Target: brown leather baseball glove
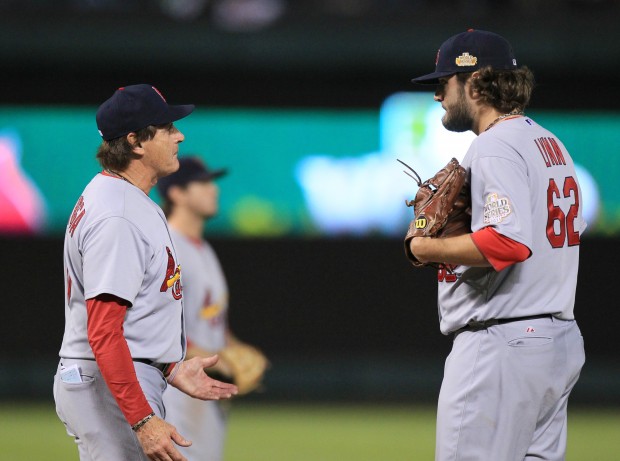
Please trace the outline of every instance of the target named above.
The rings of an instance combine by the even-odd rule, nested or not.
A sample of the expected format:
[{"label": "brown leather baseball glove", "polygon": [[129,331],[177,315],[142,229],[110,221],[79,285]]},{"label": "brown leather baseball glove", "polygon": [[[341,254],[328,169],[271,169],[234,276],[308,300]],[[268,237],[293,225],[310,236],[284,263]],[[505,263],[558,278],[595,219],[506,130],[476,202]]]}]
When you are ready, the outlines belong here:
[{"label": "brown leather baseball glove", "polygon": [[427,237],[442,238],[460,235],[471,232],[471,195],[467,182],[467,172],[459,163],[457,159],[452,158],[450,162],[431,178],[423,182],[415,171],[402,161],[397,160],[407,167],[416,177],[404,171],[417,182],[419,188],[413,201],[406,201],[407,206],[414,208],[414,217],[409,226],[405,239],[405,253],[414,266],[430,265],[436,267],[436,264],[424,264],[418,261],[411,252],[409,243],[413,237]]},{"label": "brown leather baseball glove", "polygon": [[238,386],[239,395],[243,395],[255,390],[260,386],[264,374],[269,365],[269,362],[264,354],[257,348],[248,344],[240,342],[236,342],[227,346],[218,352],[220,358],[231,372],[233,383]]}]

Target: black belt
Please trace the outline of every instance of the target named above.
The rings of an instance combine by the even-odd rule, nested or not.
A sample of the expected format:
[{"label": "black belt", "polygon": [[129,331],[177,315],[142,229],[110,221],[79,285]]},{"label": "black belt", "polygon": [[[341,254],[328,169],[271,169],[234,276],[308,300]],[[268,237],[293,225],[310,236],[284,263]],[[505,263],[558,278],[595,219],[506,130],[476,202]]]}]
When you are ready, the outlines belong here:
[{"label": "black belt", "polygon": [[168,376],[169,373],[172,367],[175,363],[165,363],[155,362],[149,359],[133,358],[132,361],[143,363],[154,367],[160,370],[164,375],[164,376]]},{"label": "black belt", "polygon": [[[132,358],[133,361],[143,363],[154,367],[160,370],[166,378],[168,376],[173,367],[177,362],[169,363],[163,363],[155,362],[149,359]],[[87,358],[83,359],[73,359],[76,360],[84,360],[95,361],[95,358]]]},{"label": "black belt", "polygon": [[498,319],[493,319],[481,322],[473,321],[467,325],[455,331],[455,335],[463,331],[477,331],[481,330],[486,329],[491,326],[504,324],[513,322],[529,320],[544,318],[553,318],[552,314],[541,314],[537,315],[519,317]]}]

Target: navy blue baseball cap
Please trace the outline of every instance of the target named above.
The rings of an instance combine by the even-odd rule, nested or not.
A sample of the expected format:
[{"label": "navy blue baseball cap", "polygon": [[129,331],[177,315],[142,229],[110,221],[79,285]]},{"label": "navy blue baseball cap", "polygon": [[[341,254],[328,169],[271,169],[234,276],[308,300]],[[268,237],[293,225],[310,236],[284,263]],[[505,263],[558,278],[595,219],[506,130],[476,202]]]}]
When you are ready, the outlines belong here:
[{"label": "navy blue baseball cap", "polygon": [[499,70],[517,70],[517,62],[511,45],[506,39],[497,34],[488,31],[469,29],[468,31],[452,36],[443,43],[437,53],[435,72],[412,79],[412,82],[422,84],[437,84],[439,78],[446,77],[458,73],[472,72],[488,65]]},{"label": "navy blue baseball cap", "polygon": [[113,95],[100,106],[96,114],[96,120],[99,132],[102,138],[107,141],[126,135],[151,125],[163,125],[174,122],[187,116],[194,110],[195,105],[169,105],[159,90],[149,84],[138,84],[119,88]]},{"label": "navy blue baseball cap", "polygon": [[179,186],[183,187],[190,183],[195,181],[208,182],[216,179],[228,173],[227,169],[221,169],[211,170],[200,158],[193,156],[179,157],[179,169],[170,175],[160,178],[157,183],[158,194],[162,197],[166,197],[170,187],[175,186]]}]

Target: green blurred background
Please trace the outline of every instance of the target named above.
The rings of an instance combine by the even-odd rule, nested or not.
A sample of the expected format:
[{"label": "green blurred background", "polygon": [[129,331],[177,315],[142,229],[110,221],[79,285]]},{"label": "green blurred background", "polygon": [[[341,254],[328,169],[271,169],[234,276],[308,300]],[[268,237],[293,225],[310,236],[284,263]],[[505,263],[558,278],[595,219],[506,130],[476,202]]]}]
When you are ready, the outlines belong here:
[{"label": "green blurred background", "polygon": [[[180,148],[180,155],[198,155],[215,168],[228,167],[230,174],[219,182],[222,191],[220,215],[209,224],[210,235],[241,237],[331,236],[333,232],[314,221],[310,208],[328,206],[320,202],[313,204],[299,177],[300,166],[308,158],[319,157],[326,163],[318,180],[331,196],[332,205],[359,215],[359,225],[341,229],[335,234],[373,234],[371,223],[363,223],[363,214],[372,213],[373,180],[396,184],[404,176],[394,158],[401,157],[419,170],[437,156],[438,142],[424,125],[429,118],[440,124],[440,113],[431,112],[432,97],[428,94],[399,93],[387,96],[388,101],[401,97],[400,108],[386,102],[375,110],[319,109],[198,109],[192,116],[176,123],[187,138]],[[92,119],[97,108],[0,106],[0,140],[10,140],[21,167],[38,189],[45,203],[47,218],[39,233],[61,235],[76,200],[88,180],[100,170],[94,156],[100,140]],[[611,114],[601,111],[580,111],[575,113],[547,110],[532,110],[528,115],[556,134],[569,148],[575,162],[587,170],[593,181],[593,190],[582,181],[583,196],[595,194],[596,214],[588,217],[590,235],[615,235],[620,228],[620,190],[616,176],[620,168],[620,157],[604,154],[620,151],[620,114]],[[399,141],[385,138],[403,136],[397,123],[423,126],[420,135],[431,139],[423,146],[391,147]],[[355,181],[367,158],[374,155],[378,162],[386,163],[392,171],[368,173],[364,181]],[[382,233],[397,236],[408,220],[405,206],[400,222]],[[334,184],[330,177],[343,162],[348,162],[340,185]],[[405,197],[401,189],[395,188],[385,198],[400,204]],[[465,138],[450,155],[461,158],[471,138]],[[377,219],[390,220],[387,210]],[[157,191],[153,190],[152,197],[158,202]],[[337,219],[338,211],[333,211],[333,220]],[[413,188],[408,182],[405,192]],[[434,136],[445,136],[443,130]]]}]

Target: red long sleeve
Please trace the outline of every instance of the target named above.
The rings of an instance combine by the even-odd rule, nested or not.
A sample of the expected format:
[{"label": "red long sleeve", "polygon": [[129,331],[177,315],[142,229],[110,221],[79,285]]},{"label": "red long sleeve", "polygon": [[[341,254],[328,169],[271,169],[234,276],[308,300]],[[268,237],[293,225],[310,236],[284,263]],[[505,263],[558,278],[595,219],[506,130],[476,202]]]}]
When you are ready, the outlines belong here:
[{"label": "red long sleeve", "polygon": [[89,342],[102,375],[125,417],[130,425],[134,425],[152,412],[151,408],[138,381],[131,355],[123,333],[123,324],[128,302],[112,295],[104,294],[87,301],[87,327]]},{"label": "red long sleeve", "polygon": [[471,235],[473,242],[493,267],[498,272],[513,264],[524,261],[531,256],[531,252],[528,247],[505,236],[499,233],[493,227],[487,227],[475,232]]}]

